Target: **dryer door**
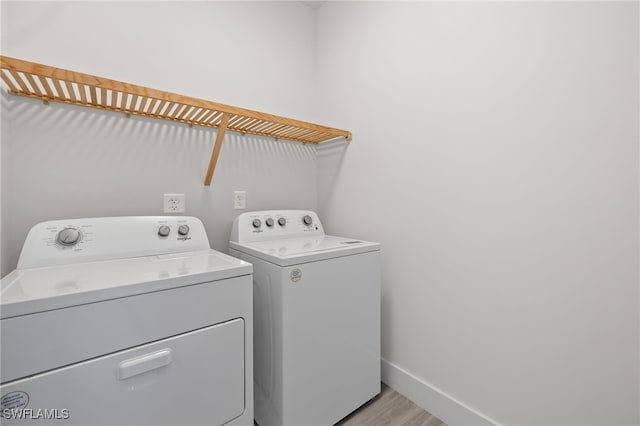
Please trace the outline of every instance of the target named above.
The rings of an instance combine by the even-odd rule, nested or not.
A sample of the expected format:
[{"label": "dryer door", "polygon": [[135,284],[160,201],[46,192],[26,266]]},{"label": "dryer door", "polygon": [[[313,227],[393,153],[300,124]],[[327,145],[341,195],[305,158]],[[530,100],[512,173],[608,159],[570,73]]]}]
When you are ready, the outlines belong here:
[{"label": "dryer door", "polygon": [[245,411],[244,336],[244,320],[236,319],[155,342],[8,383],[0,387],[2,398],[0,416],[3,426],[35,423],[65,425],[221,425],[241,415]]}]

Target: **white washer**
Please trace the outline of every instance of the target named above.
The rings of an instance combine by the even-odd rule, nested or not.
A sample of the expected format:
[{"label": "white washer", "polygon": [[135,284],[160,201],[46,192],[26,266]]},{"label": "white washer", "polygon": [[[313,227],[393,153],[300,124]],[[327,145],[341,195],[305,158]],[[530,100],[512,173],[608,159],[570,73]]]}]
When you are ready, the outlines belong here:
[{"label": "white washer", "polygon": [[334,424],[380,392],[380,244],[325,235],[317,215],[310,211],[289,210],[242,213],[233,223],[229,254],[252,263],[254,267],[254,331],[255,419],[260,426],[290,425],[325,426]]},{"label": "white washer", "polygon": [[193,217],[119,217],[50,221],[34,226],[27,236],[17,269],[1,280],[1,402],[0,420],[3,425],[41,424],[74,425],[253,425],[252,318],[252,265],[210,249],[203,223]]}]

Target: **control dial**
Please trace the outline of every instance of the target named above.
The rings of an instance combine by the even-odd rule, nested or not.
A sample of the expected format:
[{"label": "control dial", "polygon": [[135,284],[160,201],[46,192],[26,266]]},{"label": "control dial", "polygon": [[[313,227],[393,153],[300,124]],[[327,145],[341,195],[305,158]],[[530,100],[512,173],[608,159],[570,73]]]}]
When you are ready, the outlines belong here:
[{"label": "control dial", "polygon": [[184,236],[186,236],[189,232],[190,229],[188,225],[180,225],[178,228],[178,234]]},{"label": "control dial", "polygon": [[261,220],[259,219],[254,219],[252,223],[254,229],[255,227],[256,229],[261,227]]},{"label": "control dial", "polygon": [[286,219],[284,217],[280,217],[278,220],[278,224],[281,226],[284,226],[286,223]]},{"label": "control dial", "polygon": [[304,215],[302,219],[304,224],[308,226],[310,226],[311,225],[313,221],[311,216],[309,215]]},{"label": "control dial", "polygon": [[166,225],[163,225],[159,227],[158,231],[158,235],[161,237],[167,237],[170,233],[170,227]]},{"label": "control dial", "polygon": [[81,238],[81,232],[74,228],[68,227],[58,232],[56,239],[57,243],[61,244],[61,245],[69,247],[73,246],[79,242]]},{"label": "control dial", "polygon": [[268,227],[272,227],[274,224],[274,220],[271,218],[267,218],[265,222],[265,223]]}]

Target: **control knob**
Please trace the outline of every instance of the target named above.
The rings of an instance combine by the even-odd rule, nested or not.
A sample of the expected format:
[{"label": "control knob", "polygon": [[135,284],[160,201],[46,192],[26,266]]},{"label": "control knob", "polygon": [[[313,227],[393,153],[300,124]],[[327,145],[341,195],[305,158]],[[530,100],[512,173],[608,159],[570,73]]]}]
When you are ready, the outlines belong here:
[{"label": "control knob", "polygon": [[274,224],[274,220],[271,218],[267,218],[265,222],[265,223],[268,227],[272,227]]},{"label": "control knob", "polygon": [[252,223],[254,229],[255,227],[256,229],[261,227],[261,223],[260,219],[254,219]]},{"label": "control knob", "polygon": [[184,236],[185,236],[189,233],[190,229],[188,225],[180,225],[178,228],[178,234]]},{"label": "control knob", "polygon": [[278,220],[278,224],[281,226],[285,226],[286,222],[286,219],[284,217],[280,217]]},{"label": "control knob", "polygon": [[166,225],[163,225],[159,227],[158,231],[158,235],[161,237],[167,237],[170,233],[170,227]]},{"label": "control knob", "polygon": [[72,246],[76,244],[80,241],[81,236],[80,231],[74,228],[68,227],[61,230],[57,235],[56,239],[57,243],[68,247]]},{"label": "control knob", "polygon": [[304,224],[308,226],[310,226],[311,225],[313,221],[311,216],[309,215],[304,215],[302,219]]}]

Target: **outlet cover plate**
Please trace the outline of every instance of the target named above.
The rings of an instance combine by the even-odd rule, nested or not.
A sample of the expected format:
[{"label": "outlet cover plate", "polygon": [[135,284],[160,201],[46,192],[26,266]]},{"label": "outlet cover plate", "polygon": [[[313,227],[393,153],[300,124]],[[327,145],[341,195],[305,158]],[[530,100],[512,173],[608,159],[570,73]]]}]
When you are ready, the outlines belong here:
[{"label": "outlet cover plate", "polygon": [[246,207],[246,191],[234,191],[234,209],[245,209]]},{"label": "outlet cover plate", "polygon": [[185,194],[169,194],[165,193],[164,196],[164,210],[163,208],[164,213],[183,213],[186,211],[185,198]]}]

